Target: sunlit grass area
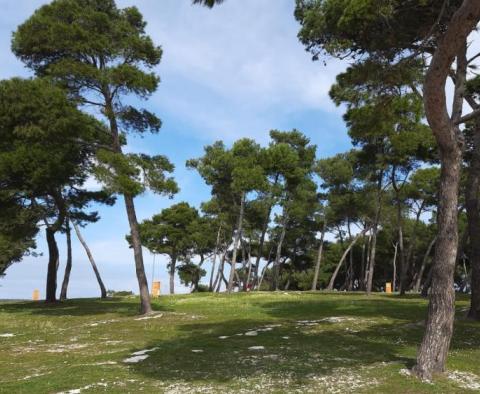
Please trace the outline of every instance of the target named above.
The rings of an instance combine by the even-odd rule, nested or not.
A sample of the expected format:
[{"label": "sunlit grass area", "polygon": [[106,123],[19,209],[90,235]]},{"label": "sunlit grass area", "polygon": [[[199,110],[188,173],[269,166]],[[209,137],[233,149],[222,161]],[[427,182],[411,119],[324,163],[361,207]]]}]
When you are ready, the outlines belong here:
[{"label": "sunlit grass area", "polygon": [[229,295],[207,294],[164,296],[154,302],[156,314],[144,318],[137,316],[138,298],[116,298],[105,301],[87,299],[70,301],[54,306],[47,306],[42,303],[0,303],[0,392],[15,393],[163,392],[168,393],[283,392],[340,393],[351,392],[386,393],[463,393],[480,389],[480,328],[478,324],[464,319],[467,300],[458,299],[456,327],[448,364],[449,374],[435,379],[434,383],[422,382],[406,374],[415,361],[416,347],[422,338],[426,301],[418,297],[374,295],[280,292],[276,293],[248,293]]}]

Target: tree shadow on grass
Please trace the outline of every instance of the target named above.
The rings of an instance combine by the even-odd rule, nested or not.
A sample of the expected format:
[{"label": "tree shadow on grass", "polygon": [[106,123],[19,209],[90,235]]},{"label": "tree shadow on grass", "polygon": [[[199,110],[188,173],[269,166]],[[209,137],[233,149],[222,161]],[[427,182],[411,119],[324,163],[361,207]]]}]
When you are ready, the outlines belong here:
[{"label": "tree shadow on grass", "polygon": [[[125,316],[134,316],[139,314],[139,302],[138,297],[130,298],[113,297],[105,299],[83,299],[69,300],[52,304],[43,302],[22,302],[4,303],[0,304],[0,312],[15,314],[25,314],[49,316],[86,316],[84,317],[102,315],[110,313]],[[170,310],[157,303],[152,303],[152,306],[155,311],[163,311]]]},{"label": "tree shadow on grass", "polygon": [[[179,381],[211,383],[227,383],[266,374],[273,379],[289,378],[290,382],[297,385],[306,383],[313,376],[326,376],[335,373],[340,368],[357,371],[375,366],[380,363],[394,362],[410,368],[414,360],[399,354],[399,347],[393,338],[378,335],[379,331],[387,330],[390,326],[380,325],[355,332],[336,328],[335,324],[325,323],[310,326],[300,327],[295,322],[282,322],[280,326],[254,336],[236,335],[257,329],[276,323],[255,320],[237,320],[216,324],[181,325],[178,338],[148,343],[147,348],[159,348],[146,361],[131,366],[138,373],[155,380],[171,382]],[[251,350],[256,346],[264,346],[262,350]],[[202,350],[198,354],[192,350]],[[219,339],[225,335],[229,338]],[[142,349],[132,349],[133,352]]]}]

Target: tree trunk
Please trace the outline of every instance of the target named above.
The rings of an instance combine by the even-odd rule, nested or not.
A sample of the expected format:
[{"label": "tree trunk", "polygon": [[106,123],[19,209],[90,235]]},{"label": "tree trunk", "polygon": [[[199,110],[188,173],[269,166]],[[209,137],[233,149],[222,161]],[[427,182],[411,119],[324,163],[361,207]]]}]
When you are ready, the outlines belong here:
[{"label": "tree trunk", "polygon": [[234,244],[233,255],[231,264],[231,268],[228,285],[228,289],[227,290],[230,294],[233,290],[236,265],[237,251],[242,231],[244,211],[246,193],[242,192],[241,198],[240,209],[237,226],[237,230],[235,235]]},{"label": "tree trunk", "polygon": [[419,208],[417,213],[416,216],[411,239],[409,247],[407,253],[405,263],[406,267],[405,282],[404,288],[406,292],[407,288],[406,284],[408,272],[410,271],[412,264],[411,265],[413,253],[414,249],[415,251],[417,237],[418,225],[420,222],[421,214],[423,213],[424,203],[424,201]]},{"label": "tree trunk", "polygon": [[473,137],[473,144],[471,162],[468,171],[465,196],[468,225],[468,230],[470,242],[469,258],[471,269],[471,302],[468,317],[475,320],[480,320],[480,206],[479,202],[480,180],[480,122],[477,119]]},{"label": "tree trunk", "polygon": [[317,258],[312,286],[311,290],[315,291],[317,290],[317,286],[319,274],[322,259],[324,240],[325,230],[326,226],[324,225],[322,229],[321,235],[320,242],[317,254]]},{"label": "tree trunk", "polygon": [[369,228],[365,228],[362,232],[356,235],[356,236],[344,252],[333,274],[327,287],[327,291],[332,291],[334,287],[334,283],[340,269],[343,263],[350,251],[358,240],[360,238],[369,230]]},{"label": "tree trunk", "polygon": [[[128,193],[123,193],[130,230],[131,240],[134,256],[136,274],[139,287],[140,303],[140,314],[148,314],[152,312],[151,302],[147,278],[145,272],[142,248],[134,202],[134,197]],[[103,93],[106,103],[105,112],[110,124],[110,129],[112,136],[112,145],[113,149],[116,154],[123,155],[117,121],[113,105],[111,92],[109,91],[108,87],[104,87]]]},{"label": "tree trunk", "polygon": [[209,291],[212,292],[214,287],[213,285],[213,281],[214,273],[216,265],[216,261],[219,248],[221,231],[222,226],[220,224],[217,234],[216,244],[215,247],[213,259],[211,272],[209,284]]},{"label": "tree trunk", "polygon": [[373,228],[371,242],[369,258],[368,271],[367,279],[366,284],[366,290],[367,294],[370,294],[372,290],[373,284],[374,269],[375,263],[376,249],[377,235],[378,227],[378,223],[376,223]]},{"label": "tree trunk", "polygon": [[279,241],[278,242],[276,250],[276,255],[273,268],[274,270],[273,277],[272,290],[278,291],[279,289],[280,260],[282,248],[286,233],[286,229],[288,220],[288,216],[284,211],[284,217],[282,221],[282,228]]},{"label": "tree trunk", "polygon": [[[438,144],[441,167],[438,214],[438,235],[435,251],[435,261],[432,267],[432,280],[430,298],[424,336],[417,355],[417,363],[413,370],[420,378],[429,379],[436,373],[444,372],[453,329],[455,295],[453,285],[453,280],[458,242],[458,193],[462,160],[463,137],[457,123],[461,116],[465,86],[467,62],[466,57],[466,39],[477,24],[480,17],[480,2],[476,0],[464,0],[448,23],[445,33],[439,40],[426,74],[424,85],[424,102],[426,117]],[[451,119],[447,109],[445,88],[448,75],[455,57],[457,55],[457,69],[452,114]]]},{"label": "tree trunk", "polygon": [[70,222],[67,216],[66,223],[66,230],[67,252],[67,258],[64,276],[61,289],[60,298],[61,301],[67,299],[67,293],[69,282],[72,265],[72,252],[71,235],[71,231]]},{"label": "tree trunk", "polygon": [[172,296],[175,292],[175,286],[174,282],[175,274],[176,260],[177,260],[176,256],[172,256],[169,268],[169,291]]},{"label": "tree trunk", "polygon": [[221,284],[221,277],[223,274],[224,265],[226,257],[227,250],[225,250],[225,251],[222,255],[219,266],[217,272],[216,277],[213,284],[213,289],[215,289],[215,292],[219,292]]},{"label": "tree trunk", "polygon": [[397,265],[396,264],[398,248],[398,244],[399,243],[395,244],[394,252],[393,265],[393,272],[392,289],[394,293],[396,289]]},{"label": "tree trunk", "polygon": [[414,289],[415,292],[419,292],[426,265],[432,249],[436,241],[436,237],[435,236],[428,246],[427,250],[422,261],[422,264],[415,282]]},{"label": "tree trunk", "polygon": [[253,286],[255,286],[258,280],[258,276],[260,263],[262,257],[265,240],[265,237],[268,230],[268,226],[270,222],[270,217],[272,209],[273,204],[270,204],[265,220],[263,224],[262,232],[260,237],[258,250],[258,254],[256,258],[255,265]]},{"label": "tree trunk", "polygon": [[131,231],[131,240],[134,252],[134,256],[136,272],[139,287],[140,297],[140,314],[148,314],[152,312],[151,303],[147,279],[144,266],[142,248],[136,214],[134,204],[134,198],[126,193],[124,196],[126,209]]},{"label": "tree trunk", "polygon": [[50,227],[46,227],[46,238],[48,247],[49,255],[48,267],[47,272],[46,295],[46,303],[53,303],[57,301],[56,297],[57,279],[57,269],[59,261],[59,253],[57,244],[55,238],[55,232]]},{"label": "tree trunk", "polygon": [[89,247],[88,246],[81,233],[79,227],[77,223],[73,222],[74,229],[78,239],[84,248],[93,270],[100,288],[101,294],[101,298],[103,299],[107,298],[107,292],[104,284],[101,277],[95,261]]}]

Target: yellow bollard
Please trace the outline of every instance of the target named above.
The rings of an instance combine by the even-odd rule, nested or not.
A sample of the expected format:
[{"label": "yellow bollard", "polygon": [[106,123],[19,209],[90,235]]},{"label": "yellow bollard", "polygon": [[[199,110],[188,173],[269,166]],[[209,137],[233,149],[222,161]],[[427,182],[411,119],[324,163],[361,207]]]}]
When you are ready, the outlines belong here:
[{"label": "yellow bollard", "polygon": [[387,282],[385,287],[385,291],[387,294],[391,294],[392,292],[392,284],[389,282]]},{"label": "yellow bollard", "polygon": [[160,293],[160,285],[161,285],[160,281],[154,281],[152,287],[152,296],[155,297],[159,297]]},{"label": "yellow bollard", "polygon": [[40,291],[37,289],[36,288],[33,292],[33,293],[32,297],[33,301],[39,301],[40,297]]}]

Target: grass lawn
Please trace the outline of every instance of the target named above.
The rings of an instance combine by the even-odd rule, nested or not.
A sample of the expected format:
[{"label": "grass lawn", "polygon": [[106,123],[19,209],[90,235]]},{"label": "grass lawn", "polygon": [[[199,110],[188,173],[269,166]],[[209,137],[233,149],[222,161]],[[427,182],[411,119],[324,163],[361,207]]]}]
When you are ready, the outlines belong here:
[{"label": "grass lawn", "polygon": [[0,304],[0,393],[83,393],[102,392],[229,393],[281,393],[286,392],[309,393],[462,393],[480,390],[480,324],[464,320],[467,299],[458,299],[455,332],[448,364],[449,374],[438,378],[432,383],[424,383],[403,374],[414,362],[417,346],[422,336],[426,302],[420,298],[374,295],[280,292],[225,295],[207,294],[163,296],[153,302],[157,315],[141,319],[136,314],[138,303],[137,298],[117,298],[104,301],[88,299],[70,301],[54,306],[28,302]]}]

